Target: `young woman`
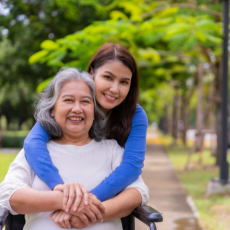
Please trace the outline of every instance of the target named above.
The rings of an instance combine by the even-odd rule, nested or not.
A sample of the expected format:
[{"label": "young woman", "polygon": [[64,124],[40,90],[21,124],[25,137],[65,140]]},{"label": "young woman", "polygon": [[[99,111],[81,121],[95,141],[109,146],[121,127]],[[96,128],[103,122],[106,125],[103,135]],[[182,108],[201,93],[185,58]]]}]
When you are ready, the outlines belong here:
[{"label": "young woman", "polygon": [[[137,179],[141,173],[145,156],[146,147],[147,117],[143,109],[137,104],[138,98],[138,89],[139,75],[137,66],[135,60],[127,49],[120,44],[106,43],[100,47],[90,62],[88,67],[88,71],[92,76],[95,82],[96,90],[96,99],[98,104],[106,115],[106,119],[101,121],[105,124],[107,131],[107,139],[113,139],[117,140],[118,144],[125,148],[122,164],[97,186],[89,192],[94,194],[100,201],[104,201],[114,196],[120,192],[126,187]],[[49,140],[50,136],[45,130],[39,122],[37,122],[25,140],[24,145],[25,155],[28,162],[38,177],[48,185],[52,189],[60,189],[57,186],[64,183],[57,169],[52,162],[46,144]],[[73,197],[81,197],[84,193],[85,204],[87,205],[88,194],[80,188],[71,185],[62,188],[64,191],[64,199],[63,203],[64,207],[67,212],[71,206],[74,199]],[[80,198],[75,199],[75,209],[80,204]]]}]

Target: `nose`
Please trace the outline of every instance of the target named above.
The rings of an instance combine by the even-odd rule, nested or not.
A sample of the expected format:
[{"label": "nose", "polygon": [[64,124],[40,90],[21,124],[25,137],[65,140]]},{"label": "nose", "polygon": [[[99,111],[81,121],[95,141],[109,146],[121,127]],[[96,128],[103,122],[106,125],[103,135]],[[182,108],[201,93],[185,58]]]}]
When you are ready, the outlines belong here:
[{"label": "nose", "polygon": [[115,82],[113,82],[110,88],[111,93],[115,94],[114,95],[119,93],[119,84]]},{"label": "nose", "polygon": [[82,113],[83,112],[80,102],[76,101],[73,106],[72,108],[72,112],[78,113]]}]

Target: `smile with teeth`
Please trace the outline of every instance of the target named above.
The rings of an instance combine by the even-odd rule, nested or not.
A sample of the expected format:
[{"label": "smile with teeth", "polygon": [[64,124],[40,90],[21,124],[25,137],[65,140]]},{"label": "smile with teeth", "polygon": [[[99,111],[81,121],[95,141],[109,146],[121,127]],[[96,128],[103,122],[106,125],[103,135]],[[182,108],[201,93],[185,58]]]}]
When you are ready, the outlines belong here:
[{"label": "smile with teeth", "polygon": [[82,121],[84,119],[81,117],[68,117],[69,120],[76,121]]},{"label": "smile with teeth", "polygon": [[115,100],[116,98],[117,97],[112,97],[106,94],[104,94],[106,97],[112,100]]}]

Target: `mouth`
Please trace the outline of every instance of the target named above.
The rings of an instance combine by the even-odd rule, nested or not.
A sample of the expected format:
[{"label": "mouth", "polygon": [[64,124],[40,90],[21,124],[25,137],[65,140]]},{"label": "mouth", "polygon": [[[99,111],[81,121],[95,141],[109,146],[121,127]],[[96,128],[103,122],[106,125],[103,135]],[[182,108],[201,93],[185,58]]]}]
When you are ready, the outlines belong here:
[{"label": "mouth", "polygon": [[118,98],[111,96],[107,94],[103,94],[106,100],[113,102]]},{"label": "mouth", "polygon": [[82,117],[75,117],[74,116],[66,118],[71,121],[78,122],[80,122],[84,120],[84,118]]}]

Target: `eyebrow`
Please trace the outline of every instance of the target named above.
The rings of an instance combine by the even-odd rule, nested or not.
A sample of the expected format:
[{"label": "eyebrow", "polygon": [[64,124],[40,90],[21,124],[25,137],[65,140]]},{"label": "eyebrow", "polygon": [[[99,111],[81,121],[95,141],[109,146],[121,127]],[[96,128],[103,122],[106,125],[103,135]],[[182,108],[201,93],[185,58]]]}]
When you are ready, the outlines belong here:
[{"label": "eyebrow", "polygon": [[[62,96],[62,98],[69,97],[73,97],[73,95],[67,94],[66,94]],[[87,98],[91,100],[92,100],[92,97],[88,96],[83,96],[83,98]]]},{"label": "eyebrow", "polygon": [[[105,72],[110,74],[111,75],[115,78],[117,77],[109,71],[105,71]],[[122,78],[122,80],[127,80],[131,81],[130,78]]]}]

